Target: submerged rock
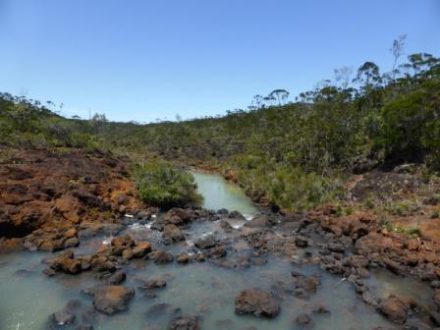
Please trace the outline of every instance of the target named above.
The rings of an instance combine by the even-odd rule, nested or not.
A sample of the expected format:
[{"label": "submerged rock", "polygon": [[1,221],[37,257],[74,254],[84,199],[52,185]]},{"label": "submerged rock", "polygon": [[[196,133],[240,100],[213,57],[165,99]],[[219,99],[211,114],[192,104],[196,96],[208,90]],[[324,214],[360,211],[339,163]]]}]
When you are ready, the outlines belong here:
[{"label": "submerged rock", "polygon": [[160,288],[164,288],[167,284],[167,283],[164,279],[160,278],[157,278],[149,280],[143,282],[143,285],[138,288],[144,289],[148,289],[148,290]]},{"label": "submerged rock", "polygon": [[50,322],[55,326],[65,326],[71,324],[75,322],[75,315],[71,313],[65,309],[58,311],[51,315],[50,318]]},{"label": "submerged rock", "polygon": [[251,314],[258,317],[262,317],[271,318],[275,317],[279,314],[280,310],[279,303],[275,299],[271,293],[264,291],[260,289],[248,289],[242,291],[235,299],[235,312],[238,314]]},{"label": "submerged rock", "polygon": [[128,305],[132,298],[134,297],[135,293],[132,288],[128,288],[121,286],[106,286],[93,289],[86,292],[93,296],[93,305],[97,311],[109,315],[124,311],[128,309]]},{"label": "submerged rock", "polygon": [[199,330],[200,328],[198,319],[194,316],[179,316],[172,320],[168,328],[170,330]]},{"label": "submerged rock", "polygon": [[149,254],[149,258],[155,262],[153,263],[160,264],[165,264],[173,262],[174,258],[173,255],[163,250],[159,250],[152,252]]},{"label": "submerged rock", "polygon": [[207,235],[196,240],[194,243],[195,246],[200,249],[208,249],[213,247],[217,245],[218,242],[215,236],[213,235]]},{"label": "submerged rock", "polygon": [[382,314],[392,322],[400,324],[404,324],[407,318],[408,308],[399,298],[391,294],[389,297],[380,301],[378,309]]}]

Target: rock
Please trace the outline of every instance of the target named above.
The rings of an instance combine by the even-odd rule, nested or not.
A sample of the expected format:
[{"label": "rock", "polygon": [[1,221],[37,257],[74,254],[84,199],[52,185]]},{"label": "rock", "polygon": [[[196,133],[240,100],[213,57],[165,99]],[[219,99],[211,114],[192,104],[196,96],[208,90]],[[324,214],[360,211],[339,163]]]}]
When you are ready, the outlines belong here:
[{"label": "rock", "polygon": [[116,285],[120,284],[125,281],[126,277],[126,276],[125,272],[121,271],[118,271],[116,272],[107,278],[106,283],[110,285]]},{"label": "rock", "polygon": [[440,310],[440,289],[436,289],[433,297],[434,302]]},{"label": "rock", "polygon": [[169,224],[164,226],[163,235],[164,239],[170,242],[176,242],[183,241],[185,240],[185,236],[183,232],[176,225],[172,224]]},{"label": "rock", "polygon": [[407,318],[408,308],[400,299],[393,295],[390,295],[389,297],[380,301],[378,309],[382,314],[392,322],[400,324],[404,324]]},{"label": "rock", "polygon": [[72,238],[77,236],[77,230],[75,228],[71,228],[69,229],[64,233],[64,237],[67,239]]},{"label": "rock", "polygon": [[180,225],[184,224],[188,222],[196,217],[196,215],[194,211],[190,209],[174,208],[170,210],[164,215],[164,219],[165,223],[169,224]]},{"label": "rock", "polygon": [[129,248],[122,250],[122,258],[125,260],[131,260],[133,258],[134,254],[133,255],[133,250]]},{"label": "rock", "polygon": [[153,305],[147,310],[146,315],[148,318],[152,318],[159,317],[165,313],[171,306],[170,304],[164,303],[161,303]]},{"label": "rock", "polygon": [[196,317],[192,316],[180,316],[172,320],[168,328],[170,330],[198,330],[200,329],[198,320]]},{"label": "rock", "polygon": [[145,256],[149,253],[151,252],[152,248],[150,243],[145,241],[140,241],[142,242],[138,242],[134,248],[132,249],[133,257],[136,258],[141,258]]},{"label": "rock", "polygon": [[311,323],[311,318],[308,314],[304,313],[302,313],[295,318],[295,322],[298,326],[303,327]]},{"label": "rock", "polygon": [[231,211],[233,212],[229,213],[228,218],[242,219],[245,220],[245,218],[240,212],[236,211]]},{"label": "rock", "polygon": [[268,217],[264,215],[259,215],[251,220],[246,222],[244,226],[251,228],[256,228],[267,227],[271,226],[271,223]]},{"label": "rock", "polygon": [[94,270],[100,272],[114,272],[116,269],[116,263],[109,258],[108,256],[102,255],[94,255],[90,260],[90,267]]},{"label": "rock", "polygon": [[114,286],[110,285],[90,290],[89,292],[93,297],[93,305],[97,311],[109,315],[113,314],[127,310],[130,301],[134,297],[135,293],[133,289],[120,286]]},{"label": "rock", "polygon": [[143,282],[143,285],[138,288],[150,290],[151,289],[163,288],[166,287],[167,283],[164,279],[159,278],[155,278],[155,279],[148,280]]},{"label": "rock", "polygon": [[326,314],[330,313],[330,310],[325,306],[321,304],[320,304],[313,306],[313,313],[322,314]]},{"label": "rock", "polygon": [[134,241],[130,236],[126,235],[124,236],[119,236],[114,238],[111,243],[112,248],[112,252],[114,255],[121,256],[124,250],[129,249],[135,246],[135,242]]},{"label": "rock", "polygon": [[207,235],[205,236],[204,236],[195,241],[195,246],[200,249],[208,249],[213,247],[217,245],[217,240],[215,236],[213,235]]},{"label": "rock", "polygon": [[438,280],[434,280],[433,282],[432,280],[430,284],[431,288],[436,289],[440,289],[440,281]]},{"label": "rock", "polygon": [[208,257],[214,259],[224,258],[226,255],[226,251],[225,247],[221,245],[213,248],[208,251],[207,254]]},{"label": "rock", "polygon": [[240,315],[241,314],[251,314],[258,317],[263,317],[272,318],[277,316],[280,311],[280,307],[278,302],[274,298],[272,294],[259,289],[248,289],[240,292],[240,293],[235,299],[235,312]]},{"label": "rock", "polygon": [[63,272],[67,274],[71,274],[73,275],[78,274],[82,272],[81,261],[77,259],[74,258],[74,256],[73,252],[69,251],[65,253],[64,253],[57,257],[49,261],[49,267],[56,272]]},{"label": "rock", "polygon": [[77,247],[80,243],[77,237],[70,237],[72,238],[68,238],[64,243],[64,248],[68,249],[69,248]]},{"label": "rock", "polygon": [[74,323],[75,319],[75,315],[71,313],[66,310],[60,310],[51,315],[50,320],[55,326],[63,326],[68,325]]},{"label": "rock", "polygon": [[317,288],[320,284],[320,278],[316,276],[306,277],[308,276],[301,276],[296,278],[295,283],[295,289],[299,289],[303,290],[308,293],[315,293],[317,290]]},{"label": "rock", "polygon": [[430,315],[430,319],[436,326],[440,327],[440,313],[436,312],[431,312]]},{"label": "rock", "polygon": [[184,253],[183,253],[177,256],[177,262],[181,264],[187,264],[190,260],[190,256],[188,254]]},{"label": "rock", "polygon": [[149,258],[155,262],[153,263],[160,264],[165,264],[173,262],[174,258],[173,255],[165,251],[161,250],[157,250],[157,251],[152,252],[149,254]]},{"label": "rock", "polygon": [[300,248],[304,248],[308,247],[309,243],[308,245],[308,240],[306,238],[302,237],[296,237],[295,240],[295,245]]}]

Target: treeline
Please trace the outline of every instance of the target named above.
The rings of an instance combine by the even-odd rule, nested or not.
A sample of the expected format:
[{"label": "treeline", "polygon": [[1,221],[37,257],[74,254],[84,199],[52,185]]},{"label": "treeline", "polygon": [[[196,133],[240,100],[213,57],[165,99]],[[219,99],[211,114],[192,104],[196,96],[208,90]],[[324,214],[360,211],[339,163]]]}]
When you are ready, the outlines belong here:
[{"label": "treeline", "polygon": [[389,168],[405,162],[425,163],[428,169],[434,172],[440,170],[440,59],[424,53],[410,55],[405,63],[397,66],[397,59],[402,55],[396,47],[396,61],[392,71],[383,73],[375,63],[367,62],[360,66],[352,79],[349,68],[342,68],[336,71],[335,79],[324,81],[318,88],[300,94],[295,102],[287,103],[288,92],[279,88],[265,97],[256,96],[249,109],[233,111],[221,118],[208,118],[179,122],[167,122],[144,125],[113,123],[98,119],[86,121],[64,119],[44,107],[22,99],[15,99],[5,94],[0,96],[0,141],[5,144],[11,143],[73,147],[99,147],[129,153],[143,153],[186,164],[209,164],[236,174],[238,181],[255,200],[266,201],[277,207],[288,209],[302,209],[311,207],[338,196],[344,173],[368,171],[376,167]]}]

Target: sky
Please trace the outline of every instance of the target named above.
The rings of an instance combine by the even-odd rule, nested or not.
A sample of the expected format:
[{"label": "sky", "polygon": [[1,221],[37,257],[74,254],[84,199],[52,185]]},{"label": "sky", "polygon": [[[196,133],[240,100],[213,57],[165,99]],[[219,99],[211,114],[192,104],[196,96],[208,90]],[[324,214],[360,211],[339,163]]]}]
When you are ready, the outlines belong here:
[{"label": "sky", "polygon": [[183,119],[224,114],[227,110],[247,107],[255,94],[268,95],[273,89],[282,88],[290,91],[292,100],[300,92],[312,89],[320,80],[333,78],[333,70],[347,65],[355,70],[365,61],[375,61],[385,72],[391,69],[393,58],[389,50],[394,39],[401,35],[407,34],[405,53],[427,52],[440,57],[440,0],[371,0],[365,1],[343,0],[87,0],[0,0],[0,91],[43,101],[51,100],[58,105],[63,104],[62,114],[69,117],[75,114],[87,119],[90,113],[105,113],[110,120],[148,122],[159,120],[175,120],[177,115]]}]

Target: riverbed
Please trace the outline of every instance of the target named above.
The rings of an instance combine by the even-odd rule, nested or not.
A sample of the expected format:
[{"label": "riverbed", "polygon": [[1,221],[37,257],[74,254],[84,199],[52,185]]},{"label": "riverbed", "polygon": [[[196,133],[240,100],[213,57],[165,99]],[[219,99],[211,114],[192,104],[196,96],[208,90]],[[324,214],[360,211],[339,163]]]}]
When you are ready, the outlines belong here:
[{"label": "riverbed", "polygon": [[[178,315],[193,315],[198,317],[202,329],[239,329],[280,330],[301,328],[295,323],[296,316],[306,313],[312,316],[313,329],[372,329],[376,327],[384,327],[388,329],[399,329],[375,311],[374,307],[364,303],[347,280],[324,272],[316,265],[295,264],[291,258],[268,257],[262,258],[253,254],[252,250],[240,236],[244,228],[225,228],[224,221],[232,219],[220,220],[218,215],[213,216],[213,220],[192,222],[184,227],[185,241],[165,246],[161,239],[161,233],[153,228],[162,216],[158,214],[146,219],[124,218],[124,228],[111,235],[129,234],[139,240],[149,240],[155,248],[165,249],[175,255],[184,252],[190,255],[198,252],[193,243],[204,235],[213,234],[223,238],[234,237],[230,254],[226,258],[246,258],[259,261],[250,264],[237,263],[237,267],[227,267],[218,262],[192,262],[184,266],[175,262],[164,265],[157,265],[147,259],[132,261],[121,266],[127,277],[124,286],[134,288],[136,292],[134,299],[130,302],[128,311],[111,316],[107,316],[94,311],[90,298],[80,291],[102,284],[92,271],[77,275],[58,274],[54,277],[46,277],[42,272],[45,266],[41,261],[50,254],[32,252],[14,253],[0,256],[0,329],[9,330],[25,329],[34,330],[46,329],[50,327],[48,320],[51,314],[61,309],[70,301],[76,300],[75,323],[62,329],[73,329],[80,325],[92,324],[95,329],[127,329],[132,330],[167,329],[171,319]],[[258,209],[242,191],[219,176],[205,173],[194,173],[199,191],[204,197],[204,208],[216,210],[225,209],[242,213],[248,221],[258,214]],[[281,311],[275,319],[262,319],[251,316],[238,315],[234,313],[234,299],[243,289],[258,288],[274,293],[280,301]],[[430,290],[415,280],[408,278],[403,281],[388,273],[379,272],[376,276],[373,272],[368,283],[375,291],[376,297],[385,297],[391,293],[404,293],[423,304],[429,304]],[[307,276],[319,275],[320,283],[317,293],[302,297],[295,296],[291,289],[292,271],[301,273]],[[90,253],[111,237],[108,233],[81,240],[81,246],[74,249],[77,255]],[[157,277],[166,279],[167,287],[156,290],[154,297],[138,289],[141,281]],[[315,313],[317,306],[325,306],[326,313]]]}]

